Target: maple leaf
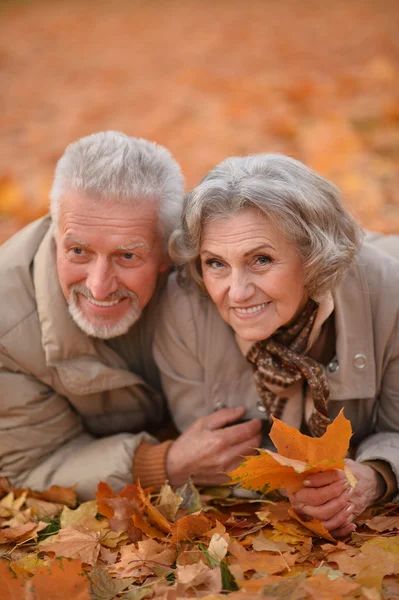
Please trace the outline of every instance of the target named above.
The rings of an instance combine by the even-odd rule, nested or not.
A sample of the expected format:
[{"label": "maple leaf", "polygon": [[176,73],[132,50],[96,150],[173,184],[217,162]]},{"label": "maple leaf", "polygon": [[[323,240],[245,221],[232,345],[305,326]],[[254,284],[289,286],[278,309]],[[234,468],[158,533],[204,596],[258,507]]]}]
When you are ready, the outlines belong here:
[{"label": "maple leaf", "polygon": [[246,550],[243,546],[234,540],[229,543],[229,551],[244,572],[248,571],[252,571],[271,574],[279,573],[286,570],[290,570],[290,568],[295,562],[298,555],[288,552],[277,555],[272,555],[267,552],[258,551],[258,552]]},{"label": "maple leaf", "polygon": [[41,566],[35,570],[33,577],[27,579],[24,575],[16,573],[0,561],[1,600],[42,600],[46,599],[57,600],[64,600],[68,599],[79,600],[91,600],[89,593],[89,582],[88,578],[82,569],[82,564],[80,560],[57,560],[43,566]]},{"label": "maple leaf", "polygon": [[83,503],[76,509],[72,510],[65,506],[62,511],[60,518],[60,525],[62,529],[69,526],[80,525],[90,528],[93,528],[87,525],[100,524],[95,518],[97,513],[97,501],[89,501]]},{"label": "maple leaf", "polygon": [[171,524],[158,509],[158,508],[151,504],[150,497],[146,495],[144,491],[138,483],[139,496],[143,506],[144,506],[148,517],[148,520],[160,530],[166,533],[171,533]]},{"label": "maple leaf", "polygon": [[[47,501],[51,503],[57,503],[66,505],[71,508],[75,507],[77,503],[77,499],[76,486],[70,487],[68,488],[60,486],[54,485],[42,492],[34,492],[31,490],[29,490],[29,496],[37,499],[41,499]],[[22,493],[25,490],[21,490]]]},{"label": "maple leaf", "polygon": [[176,577],[177,581],[176,590],[177,597],[187,597],[192,590],[194,596],[199,596],[221,592],[222,588],[222,578],[220,568],[211,569],[203,563],[202,562],[191,565],[183,566],[179,566],[176,571]]},{"label": "maple leaf", "polygon": [[365,524],[371,529],[380,532],[384,531],[399,530],[399,516],[377,516],[367,520],[366,519]]},{"label": "maple leaf", "polygon": [[171,543],[175,544],[185,539],[192,540],[202,537],[212,526],[212,521],[204,515],[200,513],[201,514],[193,514],[187,515],[181,518],[175,523],[171,525],[171,533],[172,531]]},{"label": "maple leaf", "polygon": [[300,433],[297,429],[286,424],[278,419],[274,418],[270,436],[277,449],[277,453],[267,450],[259,450],[260,454],[256,456],[246,457],[244,462],[237,468],[229,473],[233,483],[252,490],[259,490],[264,493],[274,489],[285,489],[292,493],[301,489],[304,480],[309,474],[334,469],[345,469],[345,456],[349,446],[349,442],[352,432],[350,422],[344,417],[342,409],[334,422],[328,426],[324,435],[319,438],[314,438]]},{"label": "maple leaf", "polygon": [[134,484],[128,484],[117,496],[107,483],[100,482],[97,489],[96,496],[98,507],[98,512],[108,518],[109,524],[112,531],[117,532],[126,532],[131,541],[137,541],[142,539],[142,530],[135,526],[132,516],[136,514],[141,515],[141,498],[139,488]]},{"label": "maple leaf", "polygon": [[38,532],[47,527],[48,524],[43,522],[35,523],[37,522],[28,522],[14,527],[10,527],[0,530],[0,544],[6,544],[17,541],[20,543],[28,539],[32,539],[37,537],[37,532]]},{"label": "maple leaf", "polygon": [[291,507],[289,510],[289,514],[302,525],[317,535],[321,537],[329,540],[334,542],[335,540],[323,524],[319,521],[315,519],[309,521],[305,521],[300,518]]},{"label": "maple leaf", "polygon": [[100,551],[100,531],[93,531],[81,526],[69,526],[61,530],[55,535],[39,543],[38,548],[46,552],[54,552],[56,556],[71,558],[78,558],[83,562],[93,566],[96,562]]},{"label": "maple leaf", "polygon": [[158,499],[156,506],[163,516],[170,522],[174,521],[178,510],[183,501],[183,497],[173,491],[169,484],[165,483],[162,487],[159,494]]},{"label": "maple leaf", "polygon": [[127,577],[144,578],[151,574],[153,565],[171,566],[175,560],[176,556],[176,550],[173,546],[161,544],[151,539],[137,542],[137,548],[135,544],[130,544],[121,548],[121,556],[119,561],[107,568],[109,573],[123,577]]}]

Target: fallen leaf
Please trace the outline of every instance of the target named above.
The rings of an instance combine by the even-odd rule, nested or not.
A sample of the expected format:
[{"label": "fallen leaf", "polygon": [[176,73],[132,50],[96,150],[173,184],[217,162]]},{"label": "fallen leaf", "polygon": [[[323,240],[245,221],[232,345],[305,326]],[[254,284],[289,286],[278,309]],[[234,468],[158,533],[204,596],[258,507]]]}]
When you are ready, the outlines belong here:
[{"label": "fallen leaf", "polygon": [[225,558],[227,552],[229,541],[229,536],[224,537],[224,536],[218,533],[214,533],[210,541],[207,552],[218,564]]},{"label": "fallen leaf", "polygon": [[184,566],[179,566],[176,571],[176,577],[177,581],[176,590],[177,596],[184,597],[191,596],[190,591],[192,591],[194,596],[205,596],[209,594],[222,592],[222,580],[220,568],[211,569],[201,562],[196,564]]},{"label": "fallen leaf", "polygon": [[91,600],[112,600],[118,594],[127,588],[134,580],[134,578],[116,579],[113,578],[104,570],[94,566],[89,576],[90,582],[90,596]]},{"label": "fallen leaf", "polygon": [[310,521],[305,521],[300,518],[291,507],[289,511],[290,516],[299,522],[302,526],[311,531],[318,536],[331,541],[334,542],[336,541],[329,532],[323,524],[319,520],[314,519]]},{"label": "fallen leaf", "polygon": [[212,526],[212,521],[202,514],[191,514],[181,518],[175,523],[171,525],[171,531],[172,535],[170,543],[175,544],[185,539],[192,540],[202,537]]},{"label": "fallen leaf", "polygon": [[72,527],[70,526],[60,530],[57,534],[46,539],[38,544],[38,548],[46,552],[54,552],[56,556],[70,558],[78,558],[83,562],[93,566],[96,562],[100,551],[100,532],[90,530],[80,525]]},{"label": "fallen leaf", "polygon": [[99,523],[95,518],[97,514],[97,501],[89,501],[81,504],[78,508],[73,510],[65,506],[62,511],[60,519],[60,524],[61,528],[65,528],[69,526],[80,525],[90,528],[88,524],[92,525],[94,520],[94,524]]},{"label": "fallen leaf", "polygon": [[395,529],[399,530],[399,516],[377,516],[367,520],[366,519],[365,524],[371,529],[380,532],[387,531],[391,531]]},{"label": "fallen leaf", "polygon": [[131,544],[122,547],[120,560],[116,563],[108,568],[109,573],[122,577],[134,577],[137,579],[145,578],[152,573],[153,564],[168,567],[172,565],[176,557],[176,551],[173,546],[161,544],[151,539],[138,542],[137,545]]},{"label": "fallen leaf", "polygon": [[65,600],[69,599],[78,600],[91,600],[89,593],[89,581],[87,576],[82,569],[82,564],[80,560],[70,560],[65,559],[53,561],[48,565],[38,568],[32,577],[28,579],[21,575],[17,575],[0,562],[1,600]]},{"label": "fallen leaf", "polygon": [[159,494],[158,499],[156,506],[160,513],[170,522],[174,522],[176,514],[179,507],[183,503],[183,498],[177,493],[173,491],[169,484],[165,483],[162,487]]}]

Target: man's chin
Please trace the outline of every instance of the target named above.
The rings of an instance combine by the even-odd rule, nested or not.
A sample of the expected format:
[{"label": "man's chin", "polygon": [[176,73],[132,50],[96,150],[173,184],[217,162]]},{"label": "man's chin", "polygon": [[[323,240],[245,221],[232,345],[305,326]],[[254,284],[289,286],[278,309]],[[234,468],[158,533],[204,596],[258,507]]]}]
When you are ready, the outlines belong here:
[{"label": "man's chin", "polygon": [[75,324],[88,336],[104,340],[114,338],[123,335],[128,332],[128,331],[140,317],[141,312],[131,307],[127,313],[115,321],[103,318],[98,318],[94,321],[90,319],[74,304],[69,304],[69,311]]}]

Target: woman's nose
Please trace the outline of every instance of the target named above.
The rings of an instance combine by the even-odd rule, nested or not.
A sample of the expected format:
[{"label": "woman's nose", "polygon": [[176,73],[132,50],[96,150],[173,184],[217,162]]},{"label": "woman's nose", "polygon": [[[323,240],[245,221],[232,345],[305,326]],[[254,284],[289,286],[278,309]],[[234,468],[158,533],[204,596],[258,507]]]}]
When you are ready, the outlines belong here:
[{"label": "woman's nose", "polygon": [[232,273],[231,277],[230,284],[229,294],[231,302],[235,304],[241,304],[251,298],[253,294],[255,289],[254,285],[245,273]]}]

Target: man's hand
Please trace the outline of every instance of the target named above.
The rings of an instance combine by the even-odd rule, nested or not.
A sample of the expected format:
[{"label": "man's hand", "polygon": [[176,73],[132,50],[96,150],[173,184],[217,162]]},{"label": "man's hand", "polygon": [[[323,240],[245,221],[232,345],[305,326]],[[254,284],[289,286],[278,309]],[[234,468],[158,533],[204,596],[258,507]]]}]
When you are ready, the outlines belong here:
[{"label": "man's hand", "polygon": [[347,459],[346,463],[358,482],[354,490],[350,486],[344,471],[336,469],[320,473],[311,474],[304,482],[304,488],[289,496],[293,508],[298,515],[306,518],[310,517],[321,521],[334,537],[342,537],[348,535],[357,528],[352,521],[369,506],[373,504],[384,492],[385,483],[381,475],[370,466]]},{"label": "man's hand", "polygon": [[222,409],[207,416],[197,419],[171,446],[166,459],[166,469],[171,486],[178,486],[184,484],[191,475],[195,484],[207,486],[217,486],[228,481],[226,473],[237,467],[243,461],[243,456],[255,454],[261,442],[261,420],[256,419],[240,424],[234,425],[234,423],[242,418],[245,412],[244,407]]}]

